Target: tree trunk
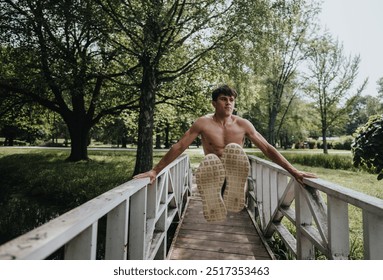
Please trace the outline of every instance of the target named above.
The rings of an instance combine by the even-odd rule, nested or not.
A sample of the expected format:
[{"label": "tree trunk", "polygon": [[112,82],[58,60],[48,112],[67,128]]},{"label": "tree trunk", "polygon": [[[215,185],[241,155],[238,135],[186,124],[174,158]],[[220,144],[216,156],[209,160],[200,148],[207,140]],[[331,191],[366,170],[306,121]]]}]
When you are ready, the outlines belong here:
[{"label": "tree trunk", "polygon": [[322,129],[322,133],[323,145],[323,152],[324,154],[328,154],[327,140],[326,135],[326,129]]},{"label": "tree trunk", "polygon": [[273,146],[275,146],[276,142],[275,136],[275,125],[278,112],[274,107],[273,107],[271,111],[270,111],[268,127],[268,139],[269,143]]},{"label": "tree trunk", "polygon": [[71,151],[70,156],[66,159],[69,161],[75,162],[83,160],[88,160],[88,153],[87,148],[89,140],[89,136],[90,126],[83,120],[76,119],[67,123],[71,141]]},{"label": "tree trunk", "polygon": [[157,149],[161,149],[161,132],[159,128],[157,126],[156,131],[156,143],[155,148]]},{"label": "tree trunk", "polygon": [[153,164],[153,141],[154,119],[155,101],[156,83],[155,72],[150,66],[146,65],[146,68],[144,65],[143,81],[142,79],[141,94],[139,103],[140,111],[139,115],[138,132],[138,144],[137,149],[136,162],[134,171],[134,175],[140,173],[145,172],[151,169]]},{"label": "tree trunk", "polygon": [[171,147],[170,140],[169,135],[170,137],[170,125],[167,121],[165,129],[165,148],[167,148],[167,149]]},{"label": "tree trunk", "polygon": [[125,131],[123,136],[122,134],[121,141],[121,148],[127,148],[127,145],[128,141],[125,133]]}]

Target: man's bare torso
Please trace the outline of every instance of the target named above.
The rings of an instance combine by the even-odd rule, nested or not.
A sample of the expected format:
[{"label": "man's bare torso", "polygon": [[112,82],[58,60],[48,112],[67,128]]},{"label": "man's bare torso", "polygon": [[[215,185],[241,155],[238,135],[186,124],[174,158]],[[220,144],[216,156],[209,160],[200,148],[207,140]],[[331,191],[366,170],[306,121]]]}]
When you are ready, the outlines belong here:
[{"label": "man's bare torso", "polygon": [[229,120],[229,121],[224,124],[214,119],[214,115],[207,115],[199,119],[201,130],[200,133],[202,141],[203,148],[205,154],[213,153],[220,157],[222,156],[225,146],[230,143],[236,143],[243,146],[244,141],[246,133],[246,125],[243,119],[237,116],[232,115]]}]

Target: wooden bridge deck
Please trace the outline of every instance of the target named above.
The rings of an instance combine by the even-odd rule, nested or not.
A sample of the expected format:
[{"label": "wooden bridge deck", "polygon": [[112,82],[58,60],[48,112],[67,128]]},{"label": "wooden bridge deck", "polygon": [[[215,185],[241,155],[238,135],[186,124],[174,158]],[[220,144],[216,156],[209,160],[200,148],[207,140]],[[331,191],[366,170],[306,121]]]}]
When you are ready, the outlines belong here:
[{"label": "wooden bridge deck", "polygon": [[268,260],[273,259],[271,252],[263,243],[246,210],[244,210],[239,213],[229,213],[227,220],[223,222],[219,222],[209,223],[205,221],[202,211],[202,204],[200,198],[192,196],[188,199],[187,207],[178,227],[175,237],[171,246],[168,258],[172,260],[245,260],[249,259],[262,260]]}]

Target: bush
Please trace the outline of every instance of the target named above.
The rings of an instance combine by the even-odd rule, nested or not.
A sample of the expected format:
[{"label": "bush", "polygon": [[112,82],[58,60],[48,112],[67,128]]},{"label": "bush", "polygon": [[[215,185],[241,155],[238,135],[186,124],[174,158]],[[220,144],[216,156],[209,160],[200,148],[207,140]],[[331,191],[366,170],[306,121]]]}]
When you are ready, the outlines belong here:
[{"label": "bush", "polygon": [[333,149],[340,150],[351,150],[351,146],[353,141],[353,137],[351,136],[344,136],[339,139],[340,140],[334,141],[333,140],[332,145]]},{"label": "bush", "polygon": [[316,147],[316,141],[308,141],[309,150],[310,149],[315,149]]},{"label": "bush", "polygon": [[294,164],[299,164],[307,166],[320,167],[332,169],[354,170],[351,155],[337,155],[315,154],[284,154],[287,160]]},{"label": "bush", "polygon": [[[298,164],[307,166],[328,168],[329,169],[334,169],[351,170],[355,171],[358,169],[353,166],[352,155],[350,154],[334,154],[330,155],[328,154],[320,154],[298,153],[300,152],[294,153],[287,153],[281,152],[288,161],[293,164]],[[260,152],[250,153],[262,158],[266,158],[264,154]]]},{"label": "bush", "polygon": [[356,131],[356,136],[353,144],[352,145],[354,167],[366,167],[370,170],[378,174],[377,179],[379,180],[383,179],[383,115],[376,115],[371,117],[367,123]]}]

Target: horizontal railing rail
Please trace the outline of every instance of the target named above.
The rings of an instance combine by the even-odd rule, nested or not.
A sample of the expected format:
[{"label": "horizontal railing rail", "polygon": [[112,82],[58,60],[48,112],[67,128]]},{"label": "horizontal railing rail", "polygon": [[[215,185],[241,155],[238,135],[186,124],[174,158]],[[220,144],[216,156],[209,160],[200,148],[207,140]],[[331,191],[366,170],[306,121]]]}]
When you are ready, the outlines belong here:
[{"label": "horizontal railing rail", "polygon": [[[163,170],[157,177],[155,183],[150,184],[148,179],[131,180],[103,194],[68,212],[31,231],[0,246],[0,259],[46,259],[58,250],[63,248],[64,254],[64,259],[96,259],[97,251],[103,249],[101,254],[104,259],[122,260],[127,259],[166,259],[168,232],[172,223],[181,217],[185,199],[190,191],[191,181],[190,164],[188,155],[182,155]],[[105,234],[103,238],[105,246],[101,246],[98,235],[102,218],[106,217]]]},{"label": "horizontal railing rail", "polygon": [[[349,210],[350,206],[357,207],[362,213],[363,249],[364,259],[383,259],[383,200],[349,189],[321,179],[304,179],[304,186],[300,185],[287,171],[275,164],[254,156],[250,156],[251,168],[249,176],[247,198],[248,211],[265,238],[272,238],[274,233],[277,233],[289,252],[297,259],[316,259],[316,250],[321,252],[327,259],[350,259],[350,241]],[[289,223],[284,223],[282,219],[288,219]]]}]

